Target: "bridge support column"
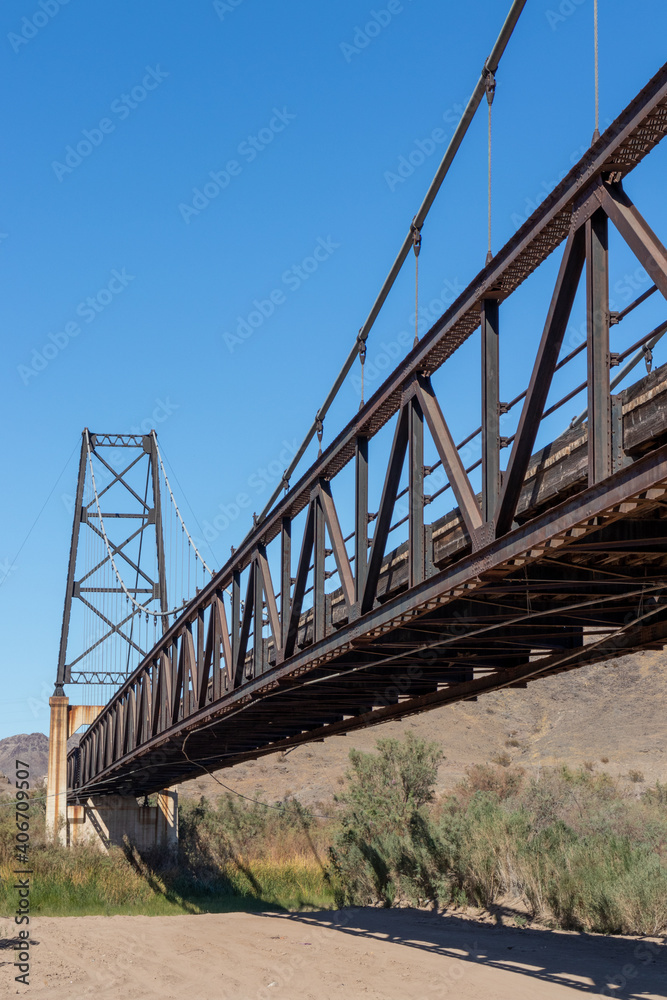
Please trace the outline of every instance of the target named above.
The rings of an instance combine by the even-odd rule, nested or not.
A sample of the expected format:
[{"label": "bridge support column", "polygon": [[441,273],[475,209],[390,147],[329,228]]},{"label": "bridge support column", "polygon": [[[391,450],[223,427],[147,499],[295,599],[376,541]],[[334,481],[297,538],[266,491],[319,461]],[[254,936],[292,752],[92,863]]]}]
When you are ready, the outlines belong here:
[{"label": "bridge support column", "polygon": [[157,797],[158,821],[158,838],[161,844],[168,853],[175,857],[178,846],[178,792],[176,787],[166,789],[159,793]]},{"label": "bridge support column", "polygon": [[66,844],[67,840],[67,751],[69,700],[67,696],[55,696],[50,698],[50,725],[46,812],[46,829],[48,838]]},{"label": "bridge support column", "polygon": [[71,844],[86,842],[94,844],[106,853],[112,846],[125,847],[129,844],[140,852],[158,849],[175,856],[178,843],[178,794],[175,788],[158,793],[156,806],[146,806],[133,796],[112,795],[91,797],[82,805],[70,805],[68,809],[68,819]]}]

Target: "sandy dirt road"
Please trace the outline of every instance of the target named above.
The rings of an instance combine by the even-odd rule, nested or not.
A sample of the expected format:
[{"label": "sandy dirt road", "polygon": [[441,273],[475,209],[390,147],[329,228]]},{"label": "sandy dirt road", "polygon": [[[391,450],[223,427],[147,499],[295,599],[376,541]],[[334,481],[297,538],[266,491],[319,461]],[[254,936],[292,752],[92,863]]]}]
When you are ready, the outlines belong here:
[{"label": "sandy dirt road", "polygon": [[260,1000],[283,997],[292,1000],[327,1000],[331,998],[393,1000],[452,997],[463,1000],[570,1000],[587,995],[651,1000],[667,997],[667,941],[612,938],[492,925],[454,916],[441,916],[410,910],[353,909],[336,913],[266,914],[237,913],[163,917],[125,917],[35,918],[30,928],[35,942],[28,989],[14,982],[12,924],[0,921],[3,939],[0,943],[0,996],[44,997],[50,1000],[158,1000]]}]

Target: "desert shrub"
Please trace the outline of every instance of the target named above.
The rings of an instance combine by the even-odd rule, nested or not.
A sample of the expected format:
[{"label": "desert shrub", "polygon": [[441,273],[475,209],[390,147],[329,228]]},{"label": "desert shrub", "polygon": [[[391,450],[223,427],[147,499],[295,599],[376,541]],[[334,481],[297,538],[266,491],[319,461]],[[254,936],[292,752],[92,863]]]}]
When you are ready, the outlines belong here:
[{"label": "desert shrub", "polygon": [[[660,934],[667,926],[667,790],[663,785],[646,791],[640,799],[619,787],[608,775],[565,768],[546,769],[538,776],[528,780],[522,770],[484,765],[472,766],[455,790],[432,807],[425,795],[420,806],[402,812],[398,800],[392,800],[392,771],[381,751],[376,763],[367,760],[348,775],[352,789],[343,798],[348,808],[331,853],[341,899],[351,903],[446,902],[466,903],[487,907],[512,897],[528,907],[533,917],[568,928],[606,933]],[[372,825],[350,807],[376,797],[385,799],[369,807]]]},{"label": "desert shrub", "polygon": [[424,807],[434,799],[433,789],[443,752],[436,743],[428,743],[409,734],[403,741],[392,739],[378,740],[376,754],[351,751],[347,790],[339,798],[342,808],[339,828],[330,851],[330,860],[340,903],[382,903],[389,906],[401,900],[417,903],[449,899],[449,884],[444,874],[446,863],[442,845]]},{"label": "desert shrub", "polygon": [[655,785],[645,790],[643,794],[643,798],[645,802],[659,806],[667,806],[667,784],[662,784],[657,780]]},{"label": "desert shrub", "polygon": [[409,733],[404,740],[382,739],[377,741],[377,753],[366,753],[352,749],[349,758],[351,767],[347,774],[348,783],[346,791],[337,796],[338,801],[344,805],[343,824],[372,838],[378,832],[400,833],[405,830],[412,815],[434,799],[433,789],[443,754],[437,743],[428,743]]},{"label": "desert shrub", "polygon": [[487,764],[470,765],[466,770],[466,776],[457,786],[455,791],[458,798],[467,801],[478,791],[494,793],[499,799],[504,800],[516,795],[520,790],[524,782],[525,772],[522,768],[507,769],[500,766],[493,767]]}]

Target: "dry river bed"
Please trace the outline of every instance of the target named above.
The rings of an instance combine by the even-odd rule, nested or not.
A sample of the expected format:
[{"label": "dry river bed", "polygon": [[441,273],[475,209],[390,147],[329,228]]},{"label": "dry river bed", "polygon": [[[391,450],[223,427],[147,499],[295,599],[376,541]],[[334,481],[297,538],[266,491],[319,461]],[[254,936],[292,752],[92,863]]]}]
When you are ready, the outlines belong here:
[{"label": "dry river bed", "polygon": [[34,918],[30,926],[33,943],[29,988],[15,982],[13,924],[0,920],[0,996],[47,997],[51,1000],[171,1000],[260,1000],[283,997],[292,1000],[328,1000],[332,998],[387,1000],[451,997],[464,1000],[568,1000],[588,995],[650,1000],[667,997],[667,941],[577,934],[503,925],[501,916],[494,922],[413,910],[350,909],[337,912],[273,913],[233,913],[158,917],[108,917]]}]

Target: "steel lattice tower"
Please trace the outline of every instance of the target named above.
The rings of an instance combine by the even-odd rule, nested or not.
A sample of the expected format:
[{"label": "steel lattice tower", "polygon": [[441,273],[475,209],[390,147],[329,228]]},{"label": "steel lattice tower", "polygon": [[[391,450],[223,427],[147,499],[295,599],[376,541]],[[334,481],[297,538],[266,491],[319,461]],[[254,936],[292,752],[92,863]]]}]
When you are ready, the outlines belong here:
[{"label": "steel lattice tower", "polygon": [[[152,645],[147,621],[162,633],[167,629],[167,591],[157,443],[155,435],[94,434],[84,429],[79,467],[55,692],[62,696],[64,684],[94,684],[117,685],[123,682]],[[88,627],[70,628],[77,614]]]}]

